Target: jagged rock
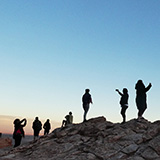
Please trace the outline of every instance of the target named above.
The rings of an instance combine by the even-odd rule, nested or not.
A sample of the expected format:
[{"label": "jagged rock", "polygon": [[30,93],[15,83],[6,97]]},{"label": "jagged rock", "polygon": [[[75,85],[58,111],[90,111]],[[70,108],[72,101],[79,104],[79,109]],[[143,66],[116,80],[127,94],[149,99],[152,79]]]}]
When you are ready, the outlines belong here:
[{"label": "jagged rock", "polygon": [[157,142],[160,142],[160,135],[158,135],[158,136],[154,138],[154,139],[149,142],[149,146],[159,154],[160,154],[160,143]]},{"label": "jagged rock", "polygon": [[83,123],[69,125],[65,127],[56,129],[50,134],[46,136],[43,136],[37,140],[33,141],[28,144],[23,145],[9,151],[8,153],[0,154],[0,159],[7,160],[22,160],[20,159],[27,160],[29,159],[32,160],[38,159],[43,160],[87,160],[134,160],[160,160],[160,120],[152,123],[144,119],[138,121],[135,119],[129,121],[124,124],[108,122],[104,117],[98,117],[89,120]]},{"label": "jagged rock", "polygon": [[152,160],[160,158],[158,154],[152,149],[148,147],[142,154],[142,157],[147,160]]},{"label": "jagged rock", "polygon": [[137,148],[138,150],[138,145],[134,144],[130,144],[129,146],[125,147],[122,151],[127,154],[130,154],[136,152]]}]

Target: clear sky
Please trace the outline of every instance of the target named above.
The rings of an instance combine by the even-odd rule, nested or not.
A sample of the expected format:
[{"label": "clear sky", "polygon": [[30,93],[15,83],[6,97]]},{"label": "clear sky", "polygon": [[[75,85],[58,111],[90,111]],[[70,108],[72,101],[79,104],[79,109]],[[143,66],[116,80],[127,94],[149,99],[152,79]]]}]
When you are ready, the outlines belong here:
[{"label": "clear sky", "polygon": [[[146,86],[151,82],[153,86],[147,94],[148,98],[148,107],[144,115],[144,117],[151,121],[159,120],[160,80],[160,76],[159,72],[160,66],[160,16],[160,1],[158,0],[94,0],[5,0],[1,0],[0,4],[0,103],[1,111],[0,115],[1,123],[0,128],[1,132],[6,132],[4,126],[9,127],[13,132],[13,121],[15,117],[30,119],[31,122],[37,115],[43,122],[49,118],[52,122],[52,129],[58,126],[53,124],[60,124],[64,117],[69,111],[73,111],[74,122],[78,123],[82,122],[83,112],[81,98],[86,88],[89,88],[93,99],[93,103],[86,118],[91,118],[99,116],[105,116],[107,120],[114,122],[122,122],[119,103],[120,96],[115,91],[116,87],[121,90],[125,87],[129,90],[129,107],[127,111],[127,120],[137,118],[137,111],[135,101],[135,83],[141,78]],[[27,127],[31,129],[31,123]]]}]

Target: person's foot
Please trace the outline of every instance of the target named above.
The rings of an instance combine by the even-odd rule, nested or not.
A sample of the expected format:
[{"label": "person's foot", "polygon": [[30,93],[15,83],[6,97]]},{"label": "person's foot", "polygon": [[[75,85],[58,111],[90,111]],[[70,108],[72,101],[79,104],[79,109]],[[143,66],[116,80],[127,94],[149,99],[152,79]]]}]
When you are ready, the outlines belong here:
[{"label": "person's foot", "polygon": [[139,122],[143,120],[145,118],[141,116],[138,116],[137,121]]},{"label": "person's foot", "polygon": [[144,117],[140,116],[138,116],[138,119],[146,119]]},{"label": "person's foot", "polygon": [[121,124],[124,124],[125,122],[126,121],[122,121]]},{"label": "person's foot", "polygon": [[88,121],[86,120],[86,119],[82,121],[84,122]]}]

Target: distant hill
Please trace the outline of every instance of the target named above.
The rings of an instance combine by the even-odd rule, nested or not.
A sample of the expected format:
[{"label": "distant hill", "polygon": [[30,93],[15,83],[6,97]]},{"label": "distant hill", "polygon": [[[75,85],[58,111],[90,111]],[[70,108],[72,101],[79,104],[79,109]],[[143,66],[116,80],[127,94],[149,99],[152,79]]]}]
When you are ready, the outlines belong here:
[{"label": "distant hill", "polygon": [[36,141],[23,145],[12,150],[7,153],[0,154],[0,159],[5,160],[29,160],[27,159],[33,160],[37,159],[42,160],[160,160],[160,120],[152,123],[144,119],[138,121],[135,119],[129,121],[124,124],[108,122],[104,117],[99,117],[88,120],[84,123],[69,125],[67,127],[55,129],[51,134],[42,137]]}]

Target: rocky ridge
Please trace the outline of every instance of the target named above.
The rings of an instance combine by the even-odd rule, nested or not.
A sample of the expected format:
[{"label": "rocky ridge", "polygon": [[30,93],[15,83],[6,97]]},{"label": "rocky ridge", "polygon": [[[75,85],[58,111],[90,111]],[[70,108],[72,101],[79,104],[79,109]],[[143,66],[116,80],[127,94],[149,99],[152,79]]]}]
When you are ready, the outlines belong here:
[{"label": "rocky ridge", "polygon": [[33,160],[37,159],[44,160],[48,159],[49,160],[108,160],[160,160],[160,120],[152,123],[144,119],[137,121],[137,119],[130,120],[124,124],[117,123],[115,124],[106,120],[104,117],[98,117],[89,120],[86,122],[78,124],[73,124],[63,128],[59,128],[55,129],[52,133],[46,136],[43,136],[37,140],[24,145],[18,147],[0,155],[0,160]]}]

